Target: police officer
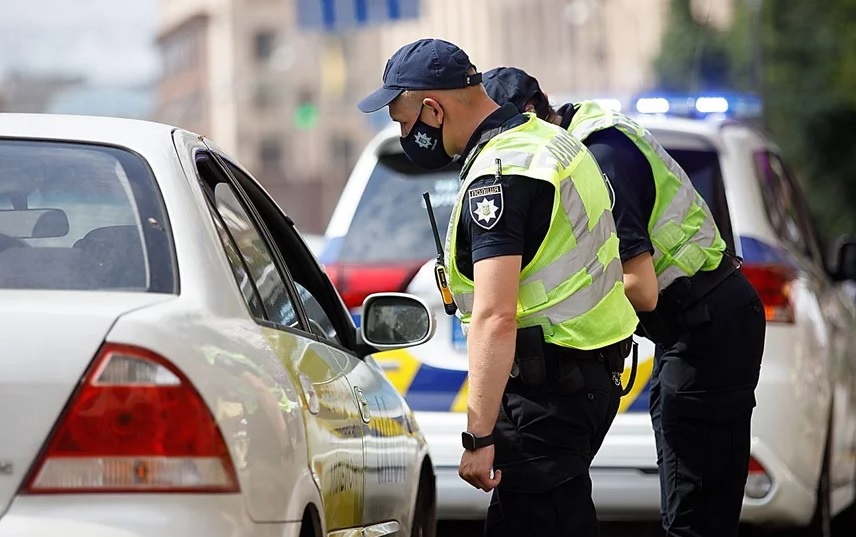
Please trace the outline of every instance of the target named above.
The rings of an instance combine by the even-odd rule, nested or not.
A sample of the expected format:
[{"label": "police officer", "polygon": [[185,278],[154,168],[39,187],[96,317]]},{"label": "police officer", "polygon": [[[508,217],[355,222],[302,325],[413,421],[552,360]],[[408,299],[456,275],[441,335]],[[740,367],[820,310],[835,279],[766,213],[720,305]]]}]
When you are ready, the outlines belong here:
[{"label": "police officer", "polygon": [[[656,440],[661,491],[661,521],[670,536],[736,536],[750,453],[750,422],[765,339],[765,313],[758,295],[739,270],[739,263],[729,254],[708,207],[681,168],[643,127],[625,116],[590,101],[565,105],[554,112],[535,78],[516,68],[498,68],[484,74],[487,93],[500,104],[511,103],[521,111],[535,111],[538,116],[558,125],[585,143],[607,176],[615,194],[614,212],[628,296],[639,312],[640,323],[646,335],[657,344],[651,389],[650,408]],[[651,277],[645,274],[656,274],[653,295],[650,288]]]},{"label": "police officer", "polygon": [[523,535],[536,528],[540,535],[597,535],[597,519],[591,496],[589,465],[617,409],[621,370],[638,319],[625,295],[609,192],[596,163],[584,146],[562,129],[508,106],[500,107],[487,96],[478,73],[463,50],[443,40],[423,39],[402,47],[387,61],[382,87],[358,105],[364,113],[389,106],[390,117],[401,125],[401,145],[412,162],[424,168],[442,168],[459,156],[463,159],[462,183],[449,227],[446,245],[450,285],[467,338],[469,361],[467,430],[462,433],[464,449],[458,474],[473,486],[493,493],[486,521],[486,536]]}]

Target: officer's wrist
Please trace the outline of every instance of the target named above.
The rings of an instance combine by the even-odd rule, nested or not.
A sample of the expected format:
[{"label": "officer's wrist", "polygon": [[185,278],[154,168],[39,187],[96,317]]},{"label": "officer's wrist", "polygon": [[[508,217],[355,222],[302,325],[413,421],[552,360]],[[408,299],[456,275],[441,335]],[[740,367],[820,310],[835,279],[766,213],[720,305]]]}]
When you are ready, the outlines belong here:
[{"label": "officer's wrist", "polygon": [[478,437],[481,437],[489,435],[493,432],[494,426],[484,426],[476,423],[468,426],[466,430],[471,433]]}]

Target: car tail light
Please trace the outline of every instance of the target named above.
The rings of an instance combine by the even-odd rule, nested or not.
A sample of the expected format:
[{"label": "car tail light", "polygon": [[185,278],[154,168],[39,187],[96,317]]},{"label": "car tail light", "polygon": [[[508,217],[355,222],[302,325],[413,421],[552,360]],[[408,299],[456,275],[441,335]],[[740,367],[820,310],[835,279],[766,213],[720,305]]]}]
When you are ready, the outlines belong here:
[{"label": "car tail light", "polygon": [[750,457],[749,467],[749,471],[745,488],[745,493],[749,498],[758,499],[766,497],[772,489],[773,484],[772,479],[765,469],[754,457]]},{"label": "car tail light", "polygon": [[753,286],[759,295],[763,303],[767,321],[771,322],[794,323],[794,312],[791,297],[791,289],[792,283],[796,276],[795,270],[791,267],[778,265],[766,265],[744,264],[741,270]]},{"label": "car tail light", "polygon": [[425,261],[421,261],[416,264],[412,263],[391,265],[359,265],[333,264],[326,266],[326,271],[333,284],[337,289],[348,309],[360,308],[365,298],[373,293],[382,292],[403,292],[410,283]]},{"label": "car tail light", "polygon": [[201,396],[182,373],[163,357],[138,347],[106,344],[73,395],[24,487],[24,493],[113,492],[238,492],[237,476],[219,427]]}]

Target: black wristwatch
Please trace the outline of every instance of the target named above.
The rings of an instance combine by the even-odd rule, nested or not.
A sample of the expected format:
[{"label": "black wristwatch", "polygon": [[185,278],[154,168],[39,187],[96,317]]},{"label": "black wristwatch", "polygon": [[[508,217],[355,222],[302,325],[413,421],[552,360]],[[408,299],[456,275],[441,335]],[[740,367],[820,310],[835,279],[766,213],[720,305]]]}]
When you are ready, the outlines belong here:
[{"label": "black wristwatch", "polygon": [[468,451],[473,451],[493,444],[494,442],[492,434],[488,434],[487,436],[477,437],[473,434],[469,432],[462,432],[462,443],[464,448]]}]

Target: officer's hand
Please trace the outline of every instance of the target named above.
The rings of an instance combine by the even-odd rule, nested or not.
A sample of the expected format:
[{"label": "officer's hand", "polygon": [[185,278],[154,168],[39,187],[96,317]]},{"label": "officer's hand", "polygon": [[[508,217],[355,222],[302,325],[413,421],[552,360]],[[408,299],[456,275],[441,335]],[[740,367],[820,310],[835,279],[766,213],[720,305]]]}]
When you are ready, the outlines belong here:
[{"label": "officer's hand", "polygon": [[491,476],[491,471],[494,459],[494,446],[490,445],[479,449],[475,451],[464,451],[459,469],[459,476],[471,485],[484,491],[489,492],[499,485],[501,477],[501,471],[497,470],[493,478]]}]

